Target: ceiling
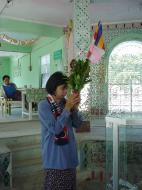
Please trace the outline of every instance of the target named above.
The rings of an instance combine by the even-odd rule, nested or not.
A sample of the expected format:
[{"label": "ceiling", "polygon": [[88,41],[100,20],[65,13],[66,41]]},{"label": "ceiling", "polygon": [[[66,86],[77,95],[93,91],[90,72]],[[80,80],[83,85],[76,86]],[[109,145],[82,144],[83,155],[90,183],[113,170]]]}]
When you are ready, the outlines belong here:
[{"label": "ceiling", "polygon": [[[73,10],[74,4],[73,0],[0,0],[0,17],[26,21],[31,21],[37,23],[41,23],[49,25],[62,26],[66,26],[69,20],[73,18]],[[97,23],[100,19],[104,23],[112,23],[131,22],[138,21],[142,22],[142,0],[90,0],[89,12],[91,20],[91,24]],[[37,37],[30,34],[5,33],[12,38],[21,39],[19,40],[26,39],[36,39]],[[20,57],[22,54],[16,54],[13,52],[0,52],[0,56],[13,56]]]},{"label": "ceiling", "polygon": [[[29,21],[48,24],[51,25],[62,26],[66,26],[69,20],[69,19],[73,18],[73,0],[20,0],[1,0],[0,3],[0,12],[1,12],[0,16],[3,17]],[[91,2],[89,9],[91,21],[92,24],[97,22],[100,20],[104,23],[124,22],[141,21],[142,21],[142,0],[90,0]],[[7,6],[4,5],[7,3]]]}]

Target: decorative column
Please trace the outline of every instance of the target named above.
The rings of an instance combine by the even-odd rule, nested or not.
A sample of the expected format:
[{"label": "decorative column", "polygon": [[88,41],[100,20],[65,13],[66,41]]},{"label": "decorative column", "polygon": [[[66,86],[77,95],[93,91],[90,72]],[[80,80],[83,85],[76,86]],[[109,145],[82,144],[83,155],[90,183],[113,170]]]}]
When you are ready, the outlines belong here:
[{"label": "decorative column", "polygon": [[86,55],[88,50],[88,48],[90,44],[90,28],[91,30],[90,23],[89,8],[90,0],[74,0],[74,55],[75,59],[86,59]]},{"label": "decorative column", "polygon": [[[74,43],[73,42],[74,49],[74,58],[77,59],[85,60],[89,48],[90,42],[90,29],[91,31],[90,21],[89,10],[90,0],[74,0],[74,23],[73,31]],[[90,121],[90,86],[88,85],[87,84],[81,92],[81,97],[85,97],[82,99],[84,99],[81,103],[80,107],[83,111],[84,116],[84,120]]]}]

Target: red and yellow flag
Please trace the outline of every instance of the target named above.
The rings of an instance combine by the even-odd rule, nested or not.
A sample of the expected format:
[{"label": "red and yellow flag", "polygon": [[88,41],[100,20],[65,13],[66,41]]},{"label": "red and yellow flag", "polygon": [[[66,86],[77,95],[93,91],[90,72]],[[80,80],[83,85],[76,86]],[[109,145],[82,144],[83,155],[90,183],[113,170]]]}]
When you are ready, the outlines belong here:
[{"label": "red and yellow flag", "polygon": [[89,50],[87,54],[87,58],[89,59],[91,63],[95,64],[100,61],[101,57],[104,55],[105,51],[104,38],[102,29],[102,25],[100,21],[99,21],[98,25],[97,25],[94,33],[93,36],[91,44],[89,48]]}]

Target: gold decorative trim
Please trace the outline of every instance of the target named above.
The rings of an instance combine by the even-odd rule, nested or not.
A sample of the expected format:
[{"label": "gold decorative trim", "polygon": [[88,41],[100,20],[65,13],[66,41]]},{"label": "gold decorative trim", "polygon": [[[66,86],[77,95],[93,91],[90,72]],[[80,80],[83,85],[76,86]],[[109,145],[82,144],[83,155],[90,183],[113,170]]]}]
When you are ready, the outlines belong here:
[{"label": "gold decorative trim", "polygon": [[27,45],[31,45],[36,41],[32,39],[33,40],[18,40],[14,38],[12,38],[5,34],[0,34],[0,40],[2,40],[14,45],[24,45],[22,46]]},{"label": "gold decorative trim", "polygon": [[[105,24],[104,22],[103,27],[104,30],[115,29],[127,29],[138,28],[142,28],[142,22],[132,22],[130,23],[119,23],[113,24],[115,23],[111,24]],[[92,27],[92,31],[96,30],[95,29],[95,26],[97,25],[93,25]]]}]

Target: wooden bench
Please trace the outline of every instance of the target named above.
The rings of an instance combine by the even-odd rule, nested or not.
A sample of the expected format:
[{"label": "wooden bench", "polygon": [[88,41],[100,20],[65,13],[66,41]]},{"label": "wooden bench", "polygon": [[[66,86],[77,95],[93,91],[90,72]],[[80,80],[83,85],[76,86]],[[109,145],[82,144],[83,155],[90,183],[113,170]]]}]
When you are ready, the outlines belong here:
[{"label": "wooden bench", "polygon": [[[24,117],[24,115],[27,115],[29,118],[30,121],[32,118],[32,116],[37,115],[38,115],[38,110],[34,110],[36,109],[32,106],[34,102],[35,104],[36,102],[38,108],[38,103],[42,100],[46,98],[47,94],[45,89],[43,88],[33,88],[31,89],[27,89],[24,91],[22,91],[22,117]],[[26,104],[25,99],[28,103],[28,109],[24,106],[26,105],[25,102]]]},{"label": "wooden bench", "polygon": [[22,110],[22,101],[17,101],[3,97],[0,97],[0,104],[2,116],[11,115],[12,109],[12,108],[17,107],[21,107]]}]

